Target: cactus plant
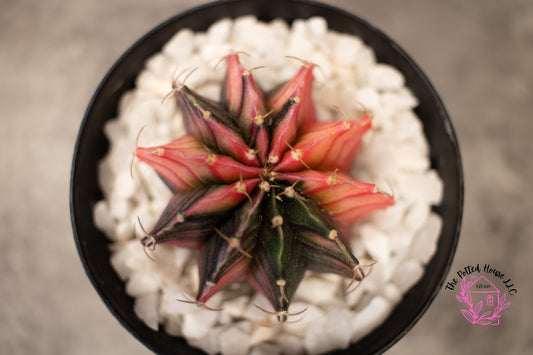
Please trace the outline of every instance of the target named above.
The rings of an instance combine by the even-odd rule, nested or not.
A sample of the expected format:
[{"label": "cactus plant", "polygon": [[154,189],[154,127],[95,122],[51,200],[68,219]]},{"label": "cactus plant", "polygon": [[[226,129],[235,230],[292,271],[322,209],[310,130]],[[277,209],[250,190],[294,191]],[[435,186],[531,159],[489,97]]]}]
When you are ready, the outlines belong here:
[{"label": "cactus plant", "polygon": [[140,239],[144,247],[151,249],[160,243],[196,249],[199,272],[199,283],[195,303],[204,307],[211,296],[227,285],[236,282],[247,282],[267,298],[280,322],[288,319],[290,301],[306,271],[335,273],[353,280],[362,280],[364,274],[358,261],[351,252],[347,235],[352,224],[372,211],[385,208],[395,202],[392,196],[377,189],[374,184],[358,182],[348,174],[364,133],[370,129],[372,121],[369,116],[350,120],[318,122],[312,96],[313,64],[305,62],[291,80],[266,93],[254,82],[253,73],[242,66],[237,52],[226,56],[226,73],[219,103],[200,96],[181,82],[174,83],[172,93],[182,111],[187,135],[161,146],[136,147],[136,158],[152,166],[169,187],[174,195],[151,231]]}]

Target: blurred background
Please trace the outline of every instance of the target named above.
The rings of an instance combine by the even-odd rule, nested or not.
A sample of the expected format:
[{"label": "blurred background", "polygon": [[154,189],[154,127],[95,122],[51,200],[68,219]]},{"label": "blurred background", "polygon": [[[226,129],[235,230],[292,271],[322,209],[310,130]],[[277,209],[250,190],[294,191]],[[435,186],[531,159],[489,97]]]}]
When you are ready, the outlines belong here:
[{"label": "blurred background", "polygon": [[[167,18],[202,2],[179,0],[38,1],[34,0],[0,0],[0,340],[0,354],[149,354],[148,350],[119,325],[97,295],[85,274],[75,248],[70,223],[68,200],[70,167],[76,137],[84,111],[98,83],[113,63],[136,39]],[[531,136],[533,132],[533,2],[529,0],[470,0],[426,1],[347,0],[325,1],[358,15],[384,31],[409,53],[427,74],[441,96],[453,121],[462,151],[466,182],[463,228],[456,255],[448,279],[466,265],[490,263],[510,276],[518,291],[500,326],[473,326],[462,319],[454,293],[443,289],[420,321],[387,354],[433,353],[437,354],[520,354],[533,352],[533,338],[531,334],[533,309],[531,276],[533,244],[532,210],[533,148]]]}]

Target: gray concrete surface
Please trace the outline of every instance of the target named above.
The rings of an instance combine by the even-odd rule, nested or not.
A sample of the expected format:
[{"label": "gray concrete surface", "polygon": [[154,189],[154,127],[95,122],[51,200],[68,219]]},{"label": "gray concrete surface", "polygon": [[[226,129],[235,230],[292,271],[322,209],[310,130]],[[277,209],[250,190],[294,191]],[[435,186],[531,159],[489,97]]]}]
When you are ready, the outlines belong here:
[{"label": "gray concrete surface", "polygon": [[[131,43],[159,22],[197,3],[183,0],[143,1],[139,0],[73,1],[0,0],[0,286],[0,354],[148,354],[148,350],[125,331],[106,309],[87,279],[77,256],[70,228],[68,205],[68,189],[71,158],[78,128],[85,108],[98,83],[110,66]],[[490,327],[472,326],[460,317],[454,294],[443,290],[418,324],[388,354],[430,353],[434,354],[524,354],[533,350],[531,331],[533,314],[530,254],[533,250],[533,228],[531,222],[533,169],[531,164],[533,121],[533,2],[526,0],[470,0],[427,1],[345,0],[328,2],[358,14],[382,29],[401,44],[418,62],[440,93],[454,122],[462,149],[466,178],[466,198],[463,229],[452,271],[477,263],[497,265],[511,277],[519,291],[509,309],[505,310],[503,325]]]}]

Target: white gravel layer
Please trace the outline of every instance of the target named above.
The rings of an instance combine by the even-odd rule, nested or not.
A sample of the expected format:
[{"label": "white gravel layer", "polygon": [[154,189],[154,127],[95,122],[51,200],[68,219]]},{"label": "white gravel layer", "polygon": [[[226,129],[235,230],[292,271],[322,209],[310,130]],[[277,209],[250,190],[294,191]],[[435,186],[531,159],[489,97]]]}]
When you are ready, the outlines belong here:
[{"label": "white gravel layer", "polygon": [[[117,118],[105,125],[105,133],[110,142],[110,150],[99,166],[99,182],[105,197],[94,206],[95,224],[114,242],[111,263],[126,286],[126,290],[135,300],[134,310],[147,325],[155,329],[162,327],[170,334],[185,337],[189,343],[211,354],[315,354],[343,348],[365,336],[383,322],[403,296],[423,275],[425,266],[434,254],[442,223],[440,217],[431,211],[431,206],[439,204],[442,197],[442,183],[436,172],[430,169],[427,144],[420,121],[413,111],[418,101],[406,87],[403,75],[394,67],[376,62],[374,52],[358,38],[329,30],[326,21],[319,17],[296,21],[290,26],[279,20],[264,24],[249,15],[235,20],[225,19],[215,22],[204,34],[182,29],[165,45],[162,51],[149,59],[137,79],[135,89],[122,96]],[[217,62],[231,51],[244,51],[241,61],[248,68],[263,66],[268,68],[254,71],[254,77],[263,89],[269,89],[288,79],[298,70],[301,63],[285,56],[295,56],[317,64],[314,96],[319,117],[325,120],[343,119],[343,115],[332,107],[339,106],[349,118],[361,117],[365,108],[373,113],[373,129],[366,136],[353,168],[353,175],[361,181],[376,183],[381,189],[394,193],[396,204],[388,209],[374,213],[354,226],[351,241],[354,254],[365,264],[373,259],[378,262],[356,291],[345,293],[345,280],[336,275],[308,274],[294,296],[290,311],[308,310],[295,318],[299,322],[277,324],[274,318],[257,309],[254,305],[269,309],[268,301],[245,285],[237,285],[215,295],[208,304],[213,307],[224,307],[223,311],[208,311],[175,299],[185,300],[194,298],[198,278],[193,251],[159,245],[153,253],[154,262],[147,257],[135,235],[142,235],[137,218],[150,230],[172,194],[149,166],[133,163],[133,180],[130,176],[130,164],[139,131],[144,127],[139,144],[145,146],[164,144],[184,134],[181,114],[172,100],[160,101],[171,89],[171,82],[178,75],[194,68],[199,69],[187,79],[187,85],[210,98],[218,100],[225,66],[214,69]]]}]

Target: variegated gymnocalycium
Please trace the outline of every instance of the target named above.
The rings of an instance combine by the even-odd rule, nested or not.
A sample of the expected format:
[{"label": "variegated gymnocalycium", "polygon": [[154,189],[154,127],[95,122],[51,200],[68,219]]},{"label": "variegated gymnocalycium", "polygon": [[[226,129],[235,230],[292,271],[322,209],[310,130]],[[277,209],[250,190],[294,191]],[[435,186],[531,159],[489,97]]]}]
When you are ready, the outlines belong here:
[{"label": "variegated gymnocalycium", "polygon": [[392,196],[377,189],[375,185],[354,180],[348,174],[364,133],[371,129],[372,119],[368,116],[350,120],[318,122],[312,97],[313,65],[305,62],[293,78],[270,92],[264,93],[254,81],[252,71],[242,67],[237,52],[226,56],[226,72],[220,103],[204,98],[181,83],[174,84],[173,94],[182,112],[187,135],[161,146],[135,148],[139,160],[152,166],[174,194],[155,226],[141,241],[146,248],[153,248],[160,243],[196,249],[199,269],[199,284],[195,302],[204,307],[211,296],[226,285],[236,282],[248,282],[268,299],[280,321],[287,320],[289,303],[306,271],[335,273],[354,280],[362,280],[364,274],[358,261],[351,252],[347,236],[351,224],[375,210],[386,208],[395,202]]}]

